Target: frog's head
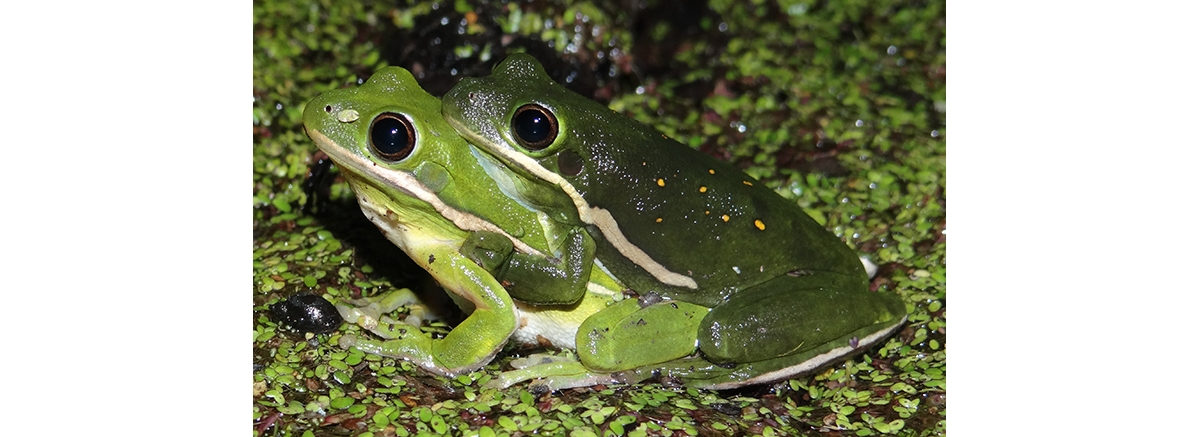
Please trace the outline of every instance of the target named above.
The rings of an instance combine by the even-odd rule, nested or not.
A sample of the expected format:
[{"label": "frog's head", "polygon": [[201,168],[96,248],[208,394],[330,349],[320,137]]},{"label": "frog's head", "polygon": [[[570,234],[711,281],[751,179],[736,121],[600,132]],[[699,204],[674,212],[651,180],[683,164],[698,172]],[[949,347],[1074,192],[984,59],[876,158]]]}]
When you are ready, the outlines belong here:
[{"label": "frog's head", "polygon": [[[304,129],[321,150],[330,156],[354,190],[364,211],[408,227],[451,226],[466,231],[487,230],[499,233],[523,233],[529,219],[520,214],[529,210],[503,194],[495,182],[498,165],[487,166],[482,154],[467,144],[445,121],[440,112],[440,101],[423,90],[409,71],[398,67],[388,67],[378,71],[360,86],[326,92],[309,102],[303,114]],[[535,252],[517,240],[513,242],[523,249]]]},{"label": "frog's head", "polygon": [[[460,148],[465,148],[460,139],[446,126],[439,113],[440,101],[420,88],[409,71],[397,67],[389,67],[379,71],[361,86],[330,91],[322,94],[307,104],[303,118],[305,130],[321,150],[330,156],[361,196],[364,191],[381,193],[398,192],[407,197],[420,197],[440,192],[449,181],[446,165],[453,162],[452,145],[446,146],[445,142],[458,140]],[[451,133],[450,138],[442,138],[444,133]]]},{"label": "frog's head", "polygon": [[610,154],[622,152],[605,145],[620,144],[626,141],[644,141],[645,136],[654,137],[659,135],[651,128],[613,111],[554,82],[532,55],[515,54],[502,61],[489,76],[478,78],[465,78],[443,97],[442,111],[447,120],[462,136],[495,156],[515,171],[524,173],[555,185],[563,186],[562,178],[566,177],[575,188],[583,191],[593,181],[601,183],[606,178],[622,176],[610,174],[604,163],[611,162]]}]

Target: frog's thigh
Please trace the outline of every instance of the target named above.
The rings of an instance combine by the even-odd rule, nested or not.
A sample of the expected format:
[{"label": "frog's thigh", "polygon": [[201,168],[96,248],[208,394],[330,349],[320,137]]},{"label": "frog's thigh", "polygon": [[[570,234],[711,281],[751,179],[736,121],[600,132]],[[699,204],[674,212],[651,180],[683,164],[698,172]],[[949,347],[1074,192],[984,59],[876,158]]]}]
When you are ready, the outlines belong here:
[{"label": "frog's thigh", "polygon": [[672,360],[693,353],[695,349],[697,329],[709,308],[675,300],[664,301],[642,308],[636,299],[625,299],[593,315],[584,321],[576,335],[577,350],[581,362],[589,369],[601,371],[619,371]]},{"label": "frog's thigh", "polygon": [[865,332],[863,328],[895,324],[905,313],[903,303],[893,294],[870,292],[864,280],[836,273],[817,272],[804,276],[783,276],[737,293],[729,300],[713,309],[705,318],[700,327],[699,348],[709,360],[719,363],[750,363],[799,353],[840,340],[850,341],[849,337]]}]

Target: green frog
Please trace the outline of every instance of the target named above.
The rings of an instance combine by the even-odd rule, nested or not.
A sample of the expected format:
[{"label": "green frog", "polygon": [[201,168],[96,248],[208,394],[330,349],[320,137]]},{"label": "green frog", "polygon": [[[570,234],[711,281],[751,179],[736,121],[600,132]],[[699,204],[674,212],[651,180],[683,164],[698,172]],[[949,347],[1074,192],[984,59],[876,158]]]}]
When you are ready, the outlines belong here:
[{"label": "green frog", "polygon": [[494,158],[467,143],[447,124],[440,112],[441,101],[421,89],[410,72],[397,66],[379,70],[362,86],[325,92],[307,104],[302,118],[307,133],[322,151],[329,155],[354,191],[365,217],[446,289],[468,316],[443,338],[434,339],[418,330],[419,319],[400,324],[383,316],[414,299],[407,289],[337,307],[343,318],[383,337],[383,341],[351,335],[341,337],[341,345],[369,352],[406,359],[433,373],[452,377],[482,368],[508,342],[574,348],[575,333],[584,319],[621,297],[623,286],[601,270],[593,270],[591,236],[584,231],[561,223],[504,192],[517,193],[519,180]]},{"label": "green frog", "polygon": [[734,166],[680,144],[648,126],[614,112],[555,83],[532,56],[518,54],[505,59],[488,77],[464,79],[442,98],[442,114],[460,135],[506,166],[505,177],[515,180],[507,194],[558,223],[557,233],[580,228],[591,237],[575,247],[594,260],[594,266],[636,292],[640,297],[613,303],[584,320],[575,336],[578,361],[533,363],[503,376],[502,385],[552,375],[548,388],[639,380],[664,375],[694,386],[721,389],[779,380],[813,369],[863,349],[889,336],[906,322],[906,306],[897,295],[870,291],[862,262],[845,243],[822,227],[798,207]]}]

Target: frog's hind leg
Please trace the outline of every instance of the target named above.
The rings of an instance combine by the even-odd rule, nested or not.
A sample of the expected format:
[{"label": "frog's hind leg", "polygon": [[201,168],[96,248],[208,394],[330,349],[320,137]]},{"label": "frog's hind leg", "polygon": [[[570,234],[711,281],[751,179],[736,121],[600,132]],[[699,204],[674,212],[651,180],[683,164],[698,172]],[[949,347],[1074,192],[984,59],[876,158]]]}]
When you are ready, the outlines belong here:
[{"label": "frog's hind leg", "polygon": [[[706,315],[699,329],[699,348],[705,358],[713,363],[729,365],[755,363],[760,372],[790,369],[783,377],[815,368],[838,357],[849,354],[885,337],[901,325],[906,317],[906,307],[897,295],[889,293],[870,292],[863,276],[828,272],[805,272],[798,275],[783,276],[741,291]],[[772,370],[765,362],[774,362]]]}]

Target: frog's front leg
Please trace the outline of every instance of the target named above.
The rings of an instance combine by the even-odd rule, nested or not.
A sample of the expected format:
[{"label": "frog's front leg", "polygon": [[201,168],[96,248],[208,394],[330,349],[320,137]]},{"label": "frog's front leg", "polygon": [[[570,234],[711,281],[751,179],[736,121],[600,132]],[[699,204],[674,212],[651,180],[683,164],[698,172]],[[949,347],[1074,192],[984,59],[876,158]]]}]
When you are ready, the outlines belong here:
[{"label": "frog's front leg", "polygon": [[422,256],[413,259],[430,260],[425,267],[446,290],[471,303],[474,307],[464,321],[449,332],[444,338],[434,339],[413,326],[400,326],[388,333],[395,338],[381,341],[353,336],[344,336],[339,343],[344,347],[358,349],[368,353],[406,359],[432,372],[447,376],[454,376],[481,368],[504,346],[516,327],[516,317],[512,300],[504,289],[490,274],[477,264],[450,247],[439,243],[412,249]]},{"label": "frog's front leg", "polygon": [[516,252],[508,236],[486,231],[475,231],[467,239],[459,251],[482,266],[503,284],[512,298],[534,305],[563,305],[577,303],[586,291],[594,258],[595,244],[590,235],[580,227],[571,227],[566,233],[561,250],[562,256],[558,258]]}]

